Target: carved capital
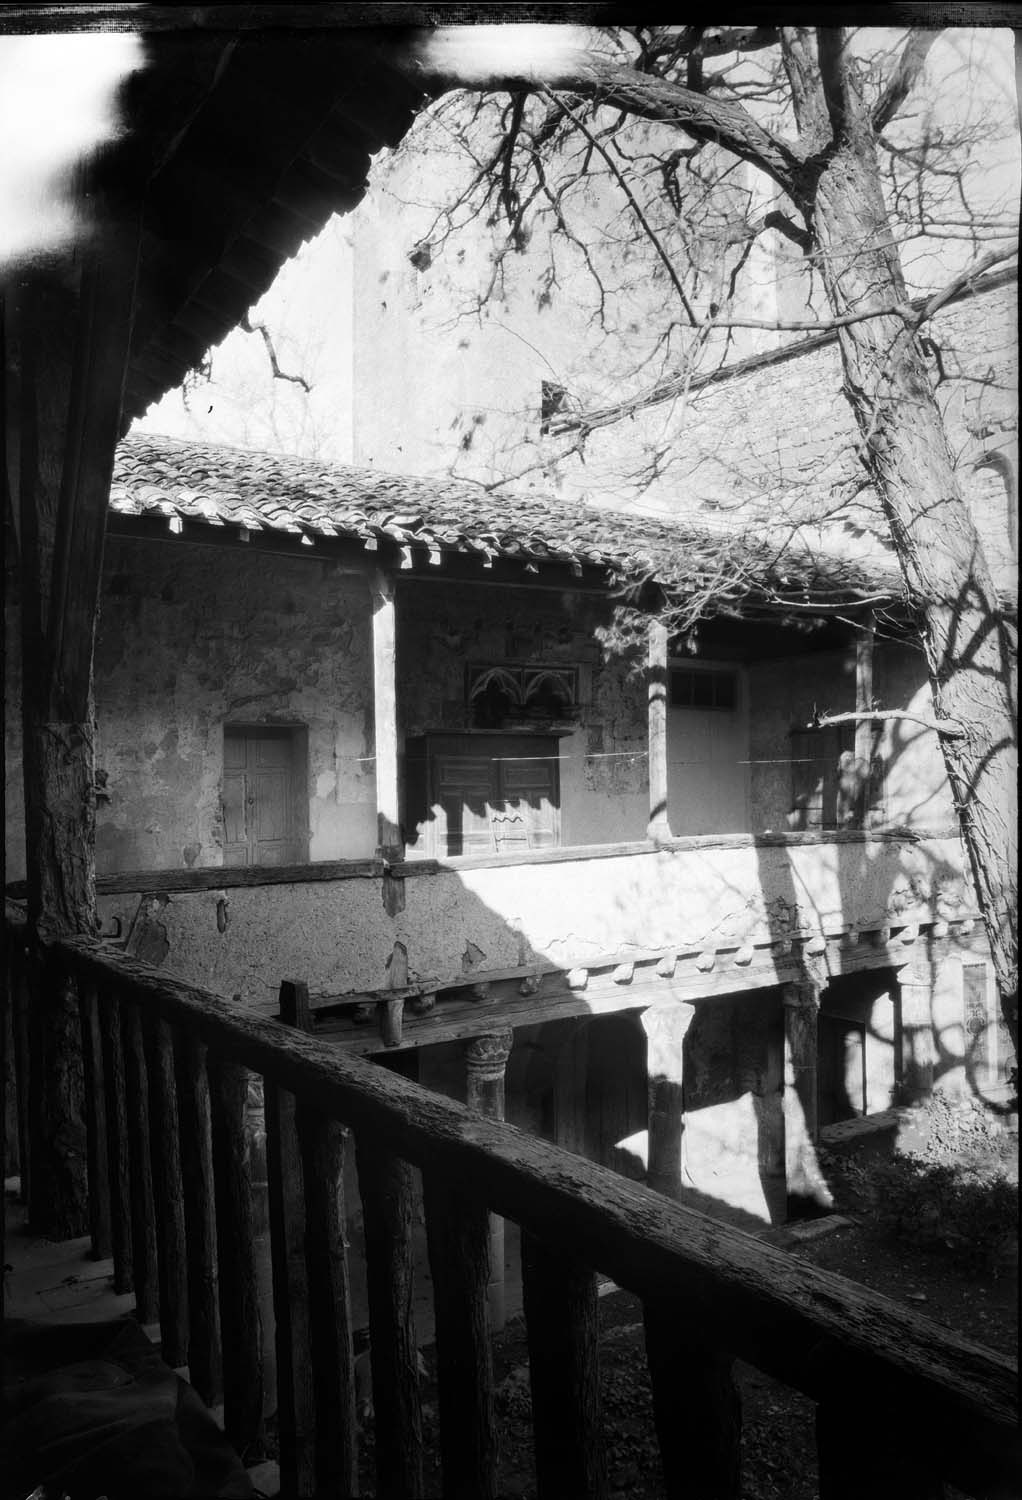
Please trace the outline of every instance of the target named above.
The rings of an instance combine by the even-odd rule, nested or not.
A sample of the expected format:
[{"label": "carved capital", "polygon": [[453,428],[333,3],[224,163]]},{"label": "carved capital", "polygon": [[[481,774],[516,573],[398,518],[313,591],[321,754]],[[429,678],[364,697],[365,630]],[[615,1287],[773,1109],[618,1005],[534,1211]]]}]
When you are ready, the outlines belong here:
[{"label": "carved capital", "polygon": [[818,1012],[820,1007],[822,986],[810,973],[806,978],[799,982],[783,984],[781,988],[783,1006],[787,1008]]},{"label": "carved capital", "polygon": [[467,1071],[478,1081],[497,1081],[503,1078],[514,1040],[514,1033],[510,1028],[471,1037],[465,1041],[464,1052]]},{"label": "carved capital", "polygon": [[652,1006],[642,1011],[639,1017],[641,1026],[651,1042],[680,1040],[684,1038],[695,1016],[695,1006],[690,1003],[673,1001]]}]

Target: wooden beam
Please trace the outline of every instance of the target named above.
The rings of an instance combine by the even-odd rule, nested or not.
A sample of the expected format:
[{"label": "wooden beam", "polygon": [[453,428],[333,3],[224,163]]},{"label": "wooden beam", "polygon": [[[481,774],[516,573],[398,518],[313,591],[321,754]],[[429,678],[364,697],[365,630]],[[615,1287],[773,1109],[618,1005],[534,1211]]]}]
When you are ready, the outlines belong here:
[{"label": "wooden beam", "polygon": [[647,682],[648,700],[648,756],[649,806],[648,837],[655,841],[671,838],[668,809],[668,633],[666,625],[661,620],[652,620],[649,626]]},{"label": "wooden beam", "polygon": [[393,580],[380,569],[374,571],[371,582],[372,612],[375,767],[378,832],[378,858],[400,861],[404,856],[399,810],[398,738],[396,676],[396,619]]},{"label": "wooden beam", "polygon": [[821,989],[810,981],[785,985],[782,990],[784,1025],[784,1076],[783,1109],[785,1140],[785,1171],[789,1217],[799,1217],[823,1207],[831,1207],[833,1203],[816,1156],[818,1132],[817,1080],[818,1022]]}]

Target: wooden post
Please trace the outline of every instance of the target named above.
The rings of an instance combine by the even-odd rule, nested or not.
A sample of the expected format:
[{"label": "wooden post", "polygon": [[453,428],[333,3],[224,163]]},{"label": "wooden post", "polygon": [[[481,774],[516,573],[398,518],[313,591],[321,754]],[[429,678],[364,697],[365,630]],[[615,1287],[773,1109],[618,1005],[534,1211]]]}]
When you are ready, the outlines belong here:
[{"label": "wooden post", "polygon": [[11,943],[13,978],[13,1011],[12,1022],[17,1092],[17,1118],[20,1167],[20,1200],[24,1205],[29,1202],[30,1155],[31,1147],[29,1122],[30,1066],[30,1049],[29,1026],[30,1002],[28,958],[23,938]]},{"label": "wooden post", "polygon": [[527,1328],[538,1500],[600,1500],[607,1492],[606,1466],[600,1429],[600,1398],[598,1356],[599,1327],[596,1277],[590,1269],[548,1247],[523,1228],[522,1235],[523,1297]]},{"label": "wooden post", "polygon": [[404,856],[399,809],[397,697],[396,684],[396,616],[393,579],[378,568],[371,578],[372,608],[375,771],[378,823],[378,858],[400,861]]},{"label": "wooden post", "polygon": [[111,1233],[114,1270],[114,1292],[123,1295],[133,1289],[131,1210],[131,1188],[124,1058],[121,1040],[121,1009],[117,998],[109,991],[101,990],[98,996],[99,1026],[106,1088],[108,1175],[110,1190]]},{"label": "wooden post", "polygon": [[149,1093],[140,1015],[136,1004],[121,1001],[121,1036],[124,1059],[131,1183],[131,1216],[136,1317],[143,1325],[156,1322],[159,1316],[159,1283],[156,1232],[149,1136]]},{"label": "wooden post", "polygon": [[81,1032],[76,985],[59,958],[43,945],[30,956],[29,971],[32,976],[29,1027],[30,1072],[29,1115],[32,1172],[30,1176],[29,1221],[34,1232],[57,1241],[88,1233],[87,1146]]},{"label": "wooden post", "polygon": [[83,1052],[87,1137],[89,1214],[93,1257],[102,1259],[112,1254],[105,1076],[99,1021],[98,1000],[95,985],[87,984],[79,988],[79,1007]]},{"label": "wooden post", "polygon": [[911,963],[895,971],[900,993],[900,1019],[902,1058],[902,1094],[905,1104],[916,1104],[930,1097],[933,1087],[935,1052],[932,969],[926,938],[920,937],[911,945]]},{"label": "wooden post", "polygon": [[[466,1103],[491,1119],[504,1120],[506,1107],[505,1090],[506,1070],[514,1038],[513,1031],[506,1029],[469,1038],[464,1045],[466,1068]],[[491,1332],[499,1332],[504,1328],[506,1320],[504,1246],[504,1220],[498,1215],[491,1213],[488,1293]]]},{"label": "wooden post", "polygon": [[667,1300],[650,1300],[643,1303],[647,1357],[653,1393],[653,1408],[668,1500],[739,1500],[741,1489],[741,1403],[733,1378],[733,1361],[727,1354],[693,1337],[690,1319],[681,1308]]},{"label": "wooden post", "polygon": [[815,1146],[818,1137],[817,1066],[820,988],[813,980],[782,985],[784,1024],[784,1077],[783,1110],[785,1141],[785,1171],[788,1216],[797,1218],[823,1207],[831,1207],[833,1200],[819,1167]]},{"label": "wooden post", "polygon": [[[305,1257],[305,1218],[302,1162],[296,1123],[295,1095],[266,1080],[264,1090],[267,1139],[267,1164],[277,1372],[279,1455],[282,1500],[303,1500],[316,1494],[315,1435],[315,1396],[312,1375],[308,1280]],[[280,989],[280,1011],[283,1022],[307,1031],[309,1020],[308,990],[303,984],[284,982]]]},{"label": "wooden post", "polygon": [[423,1494],[421,1401],[419,1388],[418,1349],[413,1304],[414,1278],[413,1239],[413,1174],[408,1164],[362,1135],[356,1138],[358,1172],[363,1214],[374,1412],[378,1500],[399,1500]]},{"label": "wooden post", "polygon": [[684,1126],[684,1041],[695,1014],[695,1007],[687,1003],[668,1002],[646,1009],[641,1015],[641,1023],[647,1039],[648,1130],[647,1183],[653,1190],[675,1199],[679,1198],[682,1184],[681,1157]]},{"label": "wooden post", "polygon": [[162,1358],[173,1368],[188,1364],[188,1309],[187,1256],[180,1154],[180,1135],[174,1067],[173,1037],[169,1024],[159,1017],[150,1017],[144,1027],[147,1050],[150,1108],[150,1142],[159,1255],[158,1259]]},{"label": "wooden post", "polygon": [[[4,333],[11,388],[8,418],[23,437],[12,458],[11,487],[21,575],[22,718],[29,923],[39,935],[93,934],[96,929],[95,881],[94,710],[91,685],[93,648],[110,482],[120,428],[122,392],[130,343],[139,237],[138,199],[115,223],[109,216],[92,244],[79,246],[72,258],[41,260],[29,272],[8,282],[4,311]],[[30,1181],[30,1219],[38,1231],[58,1240],[87,1232],[88,1218],[80,1027],[66,986],[46,980],[34,998],[32,1033],[34,1051],[32,1099],[33,1171]],[[91,197],[89,219],[110,205]]]},{"label": "wooden post", "polygon": [[244,1125],[247,1084],[245,1068],[214,1056],[209,1066],[212,1146],[216,1203],[219,1303],[222,1340],[225,1432],[244,1462],[253,1463],[264,1456],[262,1413],[262,1345],[255,1252],[255,1231],[249,1151]]},{"label": "wooden post", "polygon": [[667,741],[668,719],[668,633],[666,625],[661,620],[651,620],[649,629],[647,683],[648,687],[648,751],[649,817],[647,835],[651,840],[671,839],[668,808],[668,758]]},{"label": "wooden post", "polygon": [[423,1181],[428,1250],[434,1297],[443,1500],[496,1500],[496,1443],[494,1427],[493,1382],[487,1295],[490,1238],[489,1215],[484,1204],[457,1192],[443,1177],[424,1170]]},{"label": "wooden post", "polygon": [[189,1380],[207,1406],[214,1406],[222,1397],[221,1335],[219,1310],[211,1130],[211,1112],[205,1046],[192,1036],[180,1030],[175,1035],[175,1069],[180,1137],[180,1151],[188,1266],[189,1342]]},{"label": "wooden post", "polygon": [[343,1125],[298,1102],[297,1125],[302,1158],[305,1204],[305,1238],[308,1285],[310,1342],[316,1417],[315,1457],[317,1482],[320,1492],[346,1496],[358,1496],[358,1452],[352,1318],[346,1245],[343,1183],[346,1133]]}]

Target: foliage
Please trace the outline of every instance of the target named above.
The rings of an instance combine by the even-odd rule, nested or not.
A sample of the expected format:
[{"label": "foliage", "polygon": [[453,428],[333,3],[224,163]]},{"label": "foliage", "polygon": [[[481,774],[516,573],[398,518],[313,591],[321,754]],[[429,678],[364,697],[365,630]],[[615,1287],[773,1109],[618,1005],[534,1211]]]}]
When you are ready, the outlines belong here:
[{"label": "foliage", "polygon": [[1018,1187],[1003,1164],[969,1166],[948,1160],[934,1161],[912,1154],[865,1166],[849,1162],[842,1171],[847,1184],[887,1232],[914,1245],[948,1252],[963,1267],[996,1275],[1011,1256],[1017,1240],[1018,1210]]}]

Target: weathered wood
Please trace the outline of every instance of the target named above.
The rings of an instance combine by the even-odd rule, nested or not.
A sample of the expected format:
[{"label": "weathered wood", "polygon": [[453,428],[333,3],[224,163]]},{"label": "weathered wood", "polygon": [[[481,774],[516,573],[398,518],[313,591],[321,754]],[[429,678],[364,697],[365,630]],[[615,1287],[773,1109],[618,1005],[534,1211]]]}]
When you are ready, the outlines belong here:
[{"label": "weathered wood", "polygon": [[133,1256],[133,1272],[137,1318],[144,1324],[156,1322],[159,1316],[159,1281],[155,1215],[150,1150],[148,1078],[145,1059],[141,1020],[137,1005],[123,1000],[120,1005],[131,1180],[131,1221]]},{"label": "weathered wood", "polygon": [[211,1115],[205,1045],[190,1028],[175,1031],[175,1073],[180,1135],[180,1150],[188,1269],[189,1337],[189,1380],[209,1407],[220,1401],[223,1389],[217,1265],[211,1130]]},{"label": "weathered wood", "polygon": [[980,1455],[1011,1477],[1019,1461],[1016,1364],[886,1298],[648,1191],[642,1186],[499,1122],[490,1121],[379,1066],[262,1019],[210,993],[156,972],[91,940],[77,939],[56,944],[87,979],[129,981],[147,1005],[328,1113],[339,1117],[429,1173],[534,1230],[571,1256],[583,1245],[588,1262],[643,1298],[677,1297],[693,1334],[720,1345],[816,1399],[820,1388],[810,1357],[823,1341],[861,1357],[865,1380],[926,1407],[933,1446],[948,1477],[968,1487]]},{"label": "weathered wood", "polygon": [[188,1300],[187,1255],[180,1153],[180,1134],[174,1066],[173,1038],[167,1021],[149,1016],[143,1026],[147,1051],[150,1109],[150,1145],[159,1254],[158,1260],[161,1337],[161,1351],[164,1361],[173,1367],[188,1364]]},{"label": "weathered wood", "polygon": [[652,1386],[654,1415],[668,1500],[738,1500],[741,1495],[741,1405],[733,1377],[733,1361],[719,1346],[694,1336],[685,1308],[667,1299],[649,1299],[643,1303],[647,1359]]},{"label": "weathered wood", "polygon": [[[89,167],[81,164],[73,170],[70,191],[80,206],[92,192],[90,212],[106,209],[105,231],[58,264],[35,264],[7,286],[4,333],[11,367],[18,369],[9,418],[28,438],[16,453],[10,493],[18,532],[21,593],[22,724],[28,905],[34,930],[70,934],[95,932],[94,846],[95,825],[92,661],[107,507],[131,329],[139,236],[138,211],[122,216],[97,199]],[[60,1240],[89,1229],[81,1040],[76,1007],[64,987],[45,976],[33,999],[32,1170],[29,1217],[37,1231]]]},{"label": "weathered wood", "polygon": [[315,1462],[318,1487],[325,1493],[354,1497],[359,1494],[355,1379],[350,1284],[347,1262],[343,1184],[346,1129],[300,1098],[297,1113],[298,1134],[302,1158],[305,1204],[305,1235],[311,1358],[316,1410]]},{"label": "weathered wood", "polygon": [[600,1500],[607,1492],[606,1464],[600,1430],[600,1398],[598,1357],[599,1329],[596,1275],[578,1261],[552,1249],[526,1230],[522,1234],[523,1297],[527,1328],[538,1500]]},{"label": "weathered wood", "polygon": [[29,1127],[31,1164],[28,1220],[34,1232],[59,1241],[88,1233],[87,1151],[81,1035],[76,988],[65,967],[51,950],[42,949],[29,955],[31,1006],[29,1017]]},{"label": "weathered wood", "polygon": [[377,1494],[380,1500],[399,1500],[423,1494],[422,1422],[416,1329],[413,1311],[414,1271],[412,1231],[414,1202],[412,1169],[408,1164],[360,1134],[355,1143],[363,1214],[375,1431]]},{"label": "weathered wood", "polygon": [[12,959],[13,1010],[12,1019],[17,1105],[18,1150],[21,1179],[19,1199],[24,1205],[29,1202],[29,1181],[31,1169],[29,1115],[30,1071],[30,998],[28,976],[28,963],[23,933],[16,933],[10,937],[10,951]]},{"label": "weathered wood", "polygon": [[121,1007],[114,993],[98,980],[98,1014],[106,1098],[106,1116],[112,1247],[115,1293],[123,1294],[133,1289],[131,1198],[128,1113],[126,1101],[124,1059],[121,1037]]},{"label": "weathered wood", "polygon": [[404,849],[399,819],[399,794],[396,666],[396,618],[393,580],[378,568],[371,578],[372,610],[375,774],[378,832],[378,857],[390,860],[402,860]]},{"label": "weathered wood", "polygon": [[[309,1319],[308,1276],[305,1253],[305,1212],[303,1164],[297,1126],[297,1107],[294,1093],[276,1088],[268,1078],[264,1084],[269,1215],[277,1370],[279,1458],[282,1500],[298,1500],[316,1493],[316,1417]],[[283,981],[279,991],[280,1021],[303,1032],[312,1028],[308,988],[301,982]]]},{"label": "weathered wood", "polygon": [[99,1021],[98,999],[95,984],[84,985],[79,994],[79,1011],[82,1040],[87,1134],[90,1232],[93,1255],[97,1260],[112,1255],[108,1145],[107,1136],[105,1075]]},{"label": "weathered wood", "polygon": [[443,1500],[495,1500],[497,1459],[487,1289],[489,1274],[489,1220],[484,1197],[471,1197],[449,1185],[459,1177],[429,1170],[422,1173],[428,1249],[434,1301]]},{"label": "weathered wood", "polygon": [[652,841],[671,839],[668,806],[667,726],[668,708],[668,630],[662,621],[654,619],[648,625],[647,695],[648,699],[648,777],[649,811],[647,834]]},{"label": "weathered wood", "polygon": [[244,1462],[253,1463],[264,1455],[262,1411],[262,1344],[257,1274],[250,1154],[245,1129],[247,1070],[214,1055],[209,1062],[212,1145],[216,1206],[219,1299],[222,1345],[225,1432]]},{"label": "weathered wood", "polygon": [[798,1217],[832,1205],[833,1200],[817,1160],[818,1119],[817,1082],[819,987],[810,981],[782,986],[784,1028],[784,1083],[783,1100],[785,1170],[788,1217]]},{"label": "weathered wood", "polygon": [[265,1087],[267,1166],[277,1368],[279,1458],[282,1500],[303,1500],[316,1494],[315,1439],[315,1397],[312,1372],[307,1269],[305,1259],[305,1225],[302,1163],[297,1133],[295,1096],[267,1080]]}]

